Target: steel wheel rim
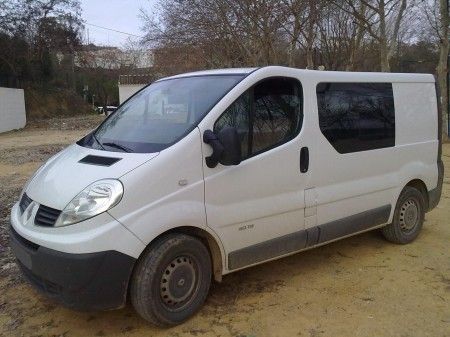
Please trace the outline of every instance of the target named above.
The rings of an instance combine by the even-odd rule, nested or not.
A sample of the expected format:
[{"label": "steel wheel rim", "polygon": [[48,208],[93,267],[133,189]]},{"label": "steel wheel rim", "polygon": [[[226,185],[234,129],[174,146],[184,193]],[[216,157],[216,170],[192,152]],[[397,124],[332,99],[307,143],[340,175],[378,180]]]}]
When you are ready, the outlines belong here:
[{"label": "steel wheel rim", "polygon": [[399,220],[400,227],[403,232],[408,233],[414,230],[418,223],[420,219],[419,215],[420,210],[418,202],[412,198],[408,198],[403,204],[400,209],[400,213]]},{"label": "steel wheel rim", "polygon": [[186,307],[195,296],[198,290],[200,274],[197,262],[193,257],[186,255],[182,255],[172,260],[163,271],[160,283],[160,296],[163,304],[169,311],[178,311]]}]

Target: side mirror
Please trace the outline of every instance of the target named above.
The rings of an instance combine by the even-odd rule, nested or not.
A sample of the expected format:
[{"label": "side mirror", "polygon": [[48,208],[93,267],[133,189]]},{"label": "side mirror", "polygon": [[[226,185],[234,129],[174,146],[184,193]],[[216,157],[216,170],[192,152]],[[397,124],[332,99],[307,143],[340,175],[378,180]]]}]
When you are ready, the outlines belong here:
[{"label": "side mirror", "polygon": [[217,135],[211,130],[206,130],[203,135],[203,141],[208,144],[214,149],[212,155],[206,158],[206,163],[208,167],[212,168],[216,167],[219,162],[223,165],[228,166],[234,165],[238,165],[241,161],[241,146],[239,136],[236,129],[232,127],[227,127],[219,131]]},{"label": "side mirror", "polygon": [[239,136],[236,128],[232,127],[227,127],[218,132],[217,136],[219,140],[222,144],[224,148],[222,155],[220,158],[219,162],[223,165],[229,166],[236,165],[240,164],[242,155],[241,154],[241,144]]}]

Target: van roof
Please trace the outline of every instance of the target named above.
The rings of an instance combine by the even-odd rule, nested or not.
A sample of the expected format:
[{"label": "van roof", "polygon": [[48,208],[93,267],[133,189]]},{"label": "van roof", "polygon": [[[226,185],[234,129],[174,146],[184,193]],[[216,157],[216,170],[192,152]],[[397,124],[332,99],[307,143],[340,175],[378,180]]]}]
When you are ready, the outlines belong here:
[{"label": "van roof", "polygon": [[266,66],[268,67],[255,68],[236,68],[216,69],[199,71],[180,74],[164,78],[159,80],[196,76],[211,75],[229,75],[238,74],[247,75],[256,70],[260,71],[267,70],[283,69],[283,71],[289,70],[295,73],[314,77],[318,80],[323,81],[356,81],[360,82],[365,81],[383,82],[381,81],[392,82],[419,82],[434,83],[435,81],[433,74],[405,73],[366,72],[336,71],[330,71],[312,70],[293,68],[278,66]]},{"label": "van roof", "polygon": [[162,80],[185,77],[197,76],[210,75],[223,75],[244,74],[248,74],[255,70],[259,69],[255,67],[256,68],[231,68],[215,69],[198,71],[179,74],[172,76],[166,77],[159,80]]}]

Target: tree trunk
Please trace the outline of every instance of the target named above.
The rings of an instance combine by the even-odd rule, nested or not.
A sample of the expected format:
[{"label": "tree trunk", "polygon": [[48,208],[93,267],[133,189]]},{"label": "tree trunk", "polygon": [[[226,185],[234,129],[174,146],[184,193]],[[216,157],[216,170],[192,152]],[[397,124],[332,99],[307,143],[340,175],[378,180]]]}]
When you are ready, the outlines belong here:
[{"label": "tree trunk", "polygon": [[[346,71],[354,71],[355,69],[356,55],[360,51],[361,47],[361,43],[364,36],[364,31],[363,27],[359,25],[356,29],[357,29],[356,36],[354,40],[351,45],[351,48],[349,60],[346,67]],[[363,13],[365,12],[365,8],[363,6],[362,9],[361,9]]]},{"label": "tree trunk", "polygon": [[297,42],[299,38],[299,34],[300,26],[299,28],[298,18],[295,18],[295,21],[293,31],[291,35],[289,52],[288,59],[288,63],[289,67],[294,67],[295,65],[295,56],[297,48]]},{"label": "tree trunk", "polygon": [[449,18],[448,5],[447,0],[440,0],[440,26],[441,30],[440,47],[439,60],[438,65],[436,69],[440,95],[440,99],[439,103],[443,114],[443,134],[447,134],[447,137],[449,137],[448,132],[448,122],[449,102],[448,73],[448,65],[449,43]]},{"label": "tree trunk", "polygon": [[399,11],[396,18],[392,35],[390,38],[390,44],[388,47],[388,60],[391,60],[395,52],[395,50],[399,42],[399,34],[401,23],[402,22],[407,5],[407,1],[405,0],[401,0]]},{"label": "tree trunk", "polygon": [[380,20],[380,32],[379,37],[380,59],[380,66],[382,72],[390,72],[389,55],[388,39],[387,34],[386,23],[385,4],[384,0],[379,1],[378,13]]},{"label": "tree trunk", "polygon": [[380,42],[380,61],[381,71],[384,72],[390,72],[390,68],[389,55],[387,43],[385,39],[381,39]]},{"label": "tree trunk", "polygon": [[313,47],[314,45],[316,32],[315,31],[319,18],[319,14],[315,0],[310,0],[308,5],[309,9],[309,16],[307,32],[306,41],[307,46],[306,50],[307,64],[307,69],[314,69],[314,62]]},{"label": "tree trunk", "polygon": [[313,52],[313,48],[309,46],[308,46],[306,50],[307,65],[307,69],[313,70],[314,68]]},{"label": "tree trunk", "polygon": [[439,102],[443,116],[443,133],[449,137],[448,132],[448,122],[449,100],[449,96],[447,78],[447,74],[448,70],[447,66],[448,42],[446,47],[441,46],[439,63],[437,67],[437,79],[439,87],[440,98]]},{"label": "tree trunk", "polygon": [[356,41],[352,41],[350,47],[350,53],[349,60],[346,65],[345,70],[348,71],[353,71],[355,68],[355,63],[357,48],[357,43]]},{"label": "tree trunk", "polygon": [[288,65],[289,67],[293,67],[295,66],[294,59],[295,55],[296,45],[295,41],[291,41],[290,43],[290,47],[288,53]]}]

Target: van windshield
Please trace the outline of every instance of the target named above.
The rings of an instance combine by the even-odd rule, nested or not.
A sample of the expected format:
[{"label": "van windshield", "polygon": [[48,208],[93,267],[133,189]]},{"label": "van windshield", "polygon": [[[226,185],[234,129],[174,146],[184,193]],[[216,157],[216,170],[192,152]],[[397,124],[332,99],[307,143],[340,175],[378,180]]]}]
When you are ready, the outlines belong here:
[{"label": "van windshield", "polygon": [[[139,92],[120,107],[115,113],[102,123],[92,135],[98,146],[109,151],[138,152],[142,153],[157,152],[162,150],[175,143],[195,128],[198,123],[221,98],[239,82],[243,79],[244,75],[210,75],[171,79],[156,82]],[[94,146],[93,142],[84,142],[83,146],[90,145]]]}]

